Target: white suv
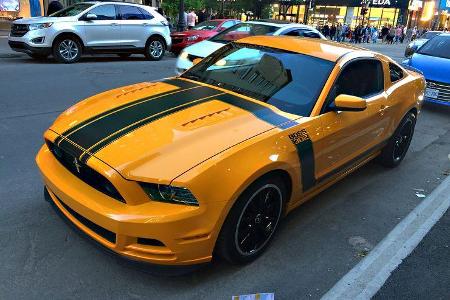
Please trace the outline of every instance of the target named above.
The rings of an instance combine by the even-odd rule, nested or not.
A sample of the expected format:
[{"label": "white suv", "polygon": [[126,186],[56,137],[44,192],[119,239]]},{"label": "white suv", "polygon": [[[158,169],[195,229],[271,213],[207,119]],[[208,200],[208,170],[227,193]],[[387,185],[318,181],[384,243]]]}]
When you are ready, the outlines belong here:
[{"label": "white suv", "polygon": [[13,50],[26,53],[35,58],[44,58],[52,54],[57,61],[65,63],[72,63],[78,61],[83,53],[115,53],[122,57],[126,57],[134,53],[141,53],[151,60],[160,60],[164,55],[165,51],[171,48],[171,38],[167,20],[151,7],[126,3],[110,2],[84,2],[70,6],[47,17],[29,18],[16,20],[12,24],[8,42]]}]

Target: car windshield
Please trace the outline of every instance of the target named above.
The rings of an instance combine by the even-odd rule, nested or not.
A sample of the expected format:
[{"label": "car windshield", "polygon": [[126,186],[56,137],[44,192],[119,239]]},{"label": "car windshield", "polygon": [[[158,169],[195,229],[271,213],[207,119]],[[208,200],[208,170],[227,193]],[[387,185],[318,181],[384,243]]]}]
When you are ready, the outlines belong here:
[{"label": "car windshield", "polygon": [[422,46],[418,52],[420,54],[432,56],[445,58],[450,59],[450,36],[444,36],[440,35],[442,36],[437,36],[431,39],[426,43]]},{"label": "car windshield", "polygon": [[273,105],[283,111],[302,116],[309,116],[326,80],[334,66],[333,62],[306,55],[271,48],[240,43],[230,43],[207,57],[183,74],[182,77],[221,87]]},{"label": "car windshield", "polygon": [[193,26],[193,30],[212,30],[216,28],[217,28],[220,23],[220,21],[207,21],[200,23],[194,27]]},{"label": "car windshield", "polygon": [[426,39],[430,39],[437,35],[441,33],[442,32],[427,32],[423,34],[420,38]]},{"label": "car windshield", "polygon": [[64,9],[54,13],[49,16],[52,17],[68,17],[75,16],[79,14],[84,11],[90,7],[94,5],[95,4],[89,3],[77,3],[79,4],[75,4]]},{"label": "car windshield", "polygon": [[246,37],[250,36],[259,35],[272,35],[275,31],[279,29],[279,27],[270,25],[263,24],[243,23],[239,23],[225,30],[211,38],[210,40],[214,42],[225,43]]}]

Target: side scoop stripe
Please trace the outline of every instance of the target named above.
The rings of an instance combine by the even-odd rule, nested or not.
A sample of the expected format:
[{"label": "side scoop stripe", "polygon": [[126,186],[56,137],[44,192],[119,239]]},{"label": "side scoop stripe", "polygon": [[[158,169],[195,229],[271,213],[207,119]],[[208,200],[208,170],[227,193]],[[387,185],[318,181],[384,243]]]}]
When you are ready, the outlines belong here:
[{"label": "side scoop stripe", "polygon": [[302,188],[304,192],[310,189],[316,185],[315,170],[315,160],[314,155],[313,144],[311,140],[306,140],[296,145],[295,144],[297,151],[301,167],[301,172]]},{"label": "side scoop stripe", "polygon": [[[201,86],[191,82],[185,81],[178,79],[167,79],[162,82],[173,85],[178,87],[177,90],[167,92],[160,94],[147,98],[139,99],[134,101],[114,108],[101,113],[81,122],[63,133],[62,135],[67,137],[68,136],[82,128],[94,122],[98,119],[104,118],[104,117],[109,115],[117,111],[122,110],[135,105],[171,94],[175,94],[186,90],[196,88]],[[58,137],[54,142],[59,146],[62,140],[62,137]]]}]

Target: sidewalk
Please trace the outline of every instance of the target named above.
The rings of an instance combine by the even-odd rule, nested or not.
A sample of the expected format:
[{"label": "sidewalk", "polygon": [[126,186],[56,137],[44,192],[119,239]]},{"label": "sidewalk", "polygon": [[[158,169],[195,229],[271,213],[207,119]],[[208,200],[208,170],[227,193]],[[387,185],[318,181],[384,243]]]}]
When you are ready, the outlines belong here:
[{"label": "sidewalk", "polygon": [[392,274],[383,287],[378,292],[373,299],[449,299],[450,293],[450,209],[444,215],[414,250]]},{"label": "sidewalk", "polygon": [[3,35],[2,31],[7,31],[9,32],[11,25],[11,21],[6,20],[4,19],[0,19],[0,35]]}]

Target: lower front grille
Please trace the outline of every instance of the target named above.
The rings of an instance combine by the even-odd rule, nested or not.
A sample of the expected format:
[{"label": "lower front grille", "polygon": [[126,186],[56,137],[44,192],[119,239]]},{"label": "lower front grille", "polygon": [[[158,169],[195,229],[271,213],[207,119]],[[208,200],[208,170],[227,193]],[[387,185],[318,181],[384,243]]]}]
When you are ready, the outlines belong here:
[{"label": "lower front grille", "polygon": [[113,184],[103,176],[85,164],[82,163],[73,156],[56,145],[52,142],[46,141],[47,146],[53,154],[56,159],[68,170],[74,175],[87,184],[101,192],[121,202],[125,203],[125,201]]},{"label": "lower front grille", "polygon": [[172,38],[172,44],[177,44],[183,42],[183,38]]},{"label": "lower front grille", "polygon": [[12,24],[11,29],[11,36],[14,37],[21,37],[25,35],[29,30],[28,25],[22,24]]},{"label": "lower front grille", "polygon": [[108,241],[114,244],[115,244],[116,240],[116,234],[96,224],[82,216],[72,209],[67,205],[59,198],[55,195],[59,202],[69,214],[75,218],[75,219],[88,228],[99,236]]},{"label": "lower front grille", "polygon": [[450,84],[436,81],[428,80],[426,82],[426,87],[430,89],[433,89],[438,90],[438,97],[435,99],[438,100],[443,101],[450,102]]}]

